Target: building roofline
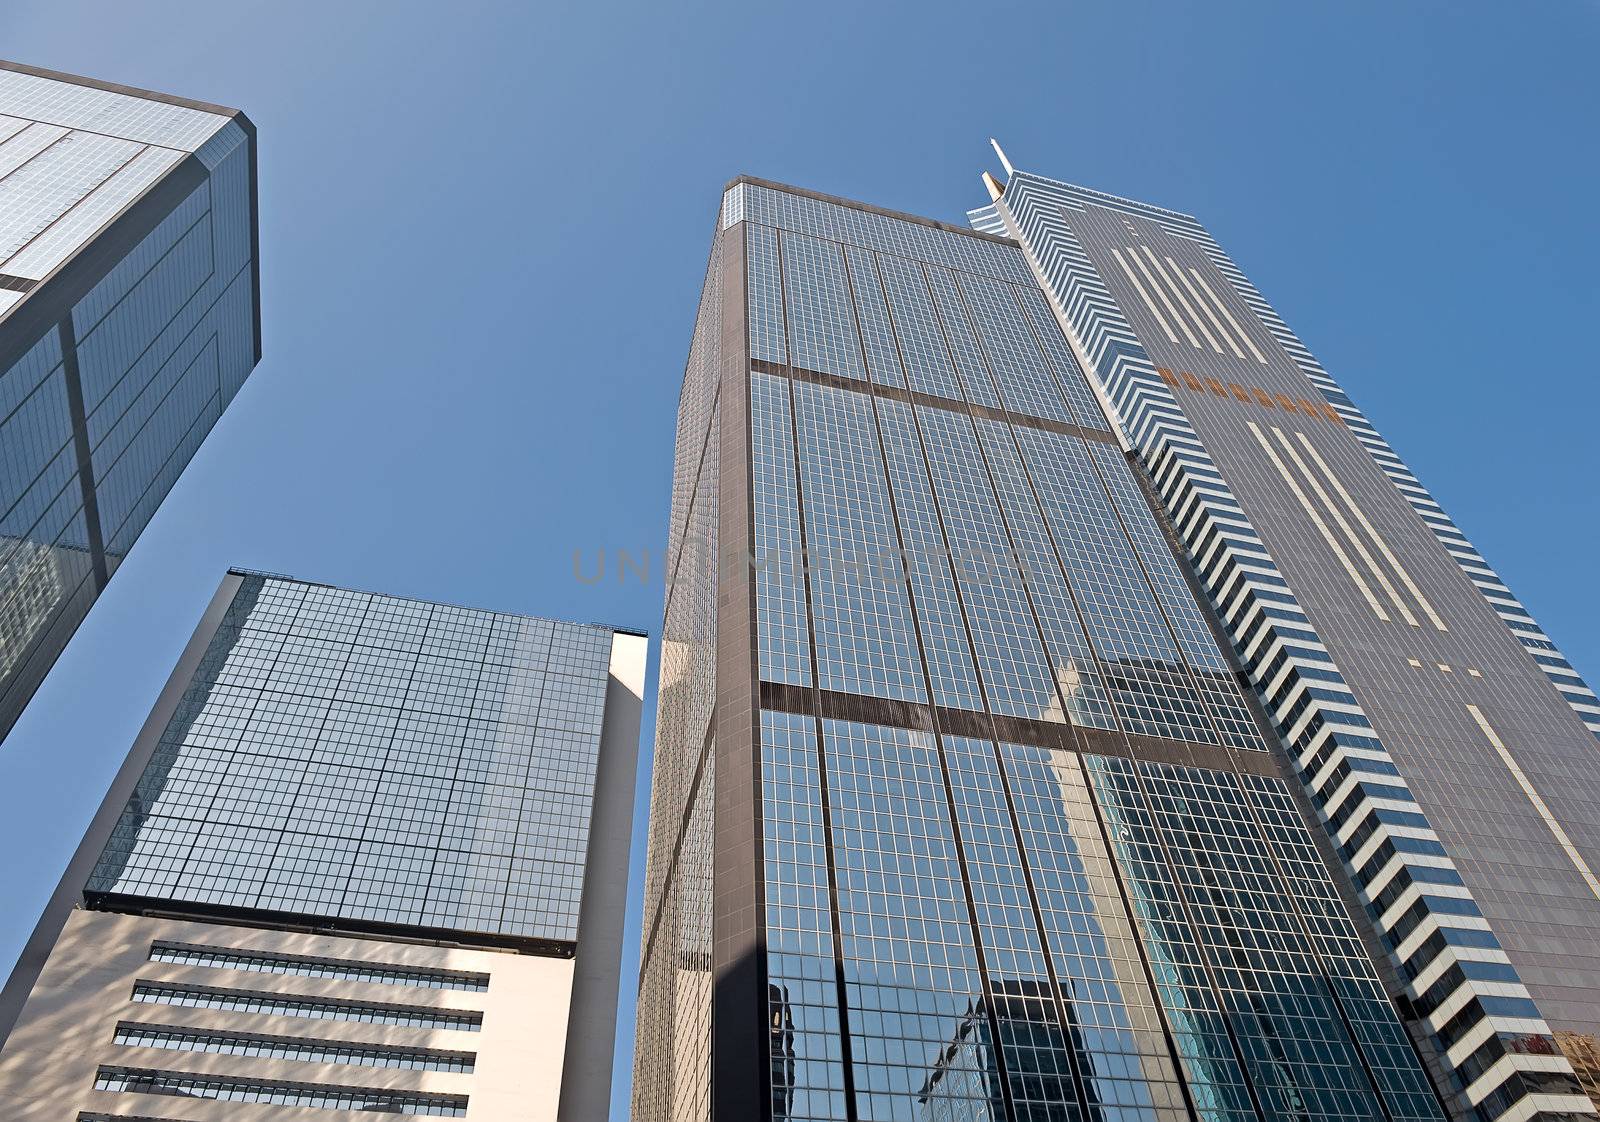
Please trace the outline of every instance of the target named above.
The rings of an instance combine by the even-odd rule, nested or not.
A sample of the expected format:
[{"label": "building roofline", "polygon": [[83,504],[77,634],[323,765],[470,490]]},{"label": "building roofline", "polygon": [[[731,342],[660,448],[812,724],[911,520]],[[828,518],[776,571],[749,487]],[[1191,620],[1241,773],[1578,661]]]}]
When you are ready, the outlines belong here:
[{"label": "building roofline", "polygon": [[[232,118],[244,118],[242,111],[233,108],[122,84],[110,82],[8,60],[0,59],[0,69],[125,95]],[[246,119],[240,123],[254,132],[254,126],[248,124]]]},{"label": "building roofline", "polygon": [[724,186],[724,192],[740,184],[749,184],[796,195],[877,215],[1016,248],[1019,244],[1011,239],[916,215],[884,208],[841,197],[747,175],[738,175]]},{"label": "building roofline", "polygon": [[354,588],[344,585],[298,577],[293,575],[230,565],[227,574],[244,577],[251,576],[336,590],[456,608],[469,611],[480,611],[526,619],[600,629],[616,634],[626,634],[648,639],[649,632],[629,626],[618,626],[604,623],[578,621],[464,604],[362,588]]}]

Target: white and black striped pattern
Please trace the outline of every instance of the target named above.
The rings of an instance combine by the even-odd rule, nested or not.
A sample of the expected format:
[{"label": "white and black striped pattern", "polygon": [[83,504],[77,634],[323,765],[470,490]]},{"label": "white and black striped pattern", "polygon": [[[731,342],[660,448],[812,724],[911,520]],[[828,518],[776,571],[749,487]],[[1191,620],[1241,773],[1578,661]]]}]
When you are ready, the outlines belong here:
[{"label": "white and black striped pattern", "polygon": [[1211,237],[1203,232],[1195,239],[1307,377],[1313,382],[1467,575],[1592,733],[1600,740],[1600,700],[1492,568],[1367,419]]},{"label": "white and black striped pattern", "polygon": [[1593,1114],[1585,1096],[1531,1094],[1520,1072],[1571,1071],[1561,1055],[1530,1056],[1505,1046],[1516,1038],[1551,1033],[1542,1017],[1491,1015],[1500,998],[1531,1000],[1502,949],[1488,936],[1480,948],[1447,944],[1443,930],[1489,932],[1481,915],[1452,915],[1453,900],[1471,901],[1466,887],[1429,883],[1429,870],[1455,868],[1402,779],[1382,776],[1381,795],[1363,785],[1364,761],[1394,764],[1261,540],[1062,216],[1061,207],[1081,208],[1084,201],[1157,220],[1172,233],[1213,244],[1193,218],[1018,173],[999,203],[977,214],[1022,243],[1064,329],[1125,437],[1145,465],[1232,639],[1295,768],[1389,950],[1414,1015],[1456,1077],[1465,1112],[1486,1120],[1517,1122],[1547,1111]]},{"label": "white and black striped pattern", "polygon": [[[1080,207],[1085,203],[1135,214],[1160,224],[1167,233],[1198,243],[1307,378],[1314,383],[1471,581],[1594,736],[1600,740],[1600,699],[1482,556],[1380,434],[1205,229],[1193,217],[1077,187],[1021,176],[1032,189],[1053,189],[1062,205]],[[969,213],[974,225],[987,232],[1007,234],[997,203]]]}]

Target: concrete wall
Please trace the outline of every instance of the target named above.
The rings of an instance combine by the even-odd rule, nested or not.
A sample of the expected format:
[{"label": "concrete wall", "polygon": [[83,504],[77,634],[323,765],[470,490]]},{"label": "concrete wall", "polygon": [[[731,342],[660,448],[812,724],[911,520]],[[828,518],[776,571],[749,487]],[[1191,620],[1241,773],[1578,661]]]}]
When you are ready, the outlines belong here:
[{"label": "concrete wall", "polygon": [[[100,1064],[278,1080],[467,1095],[469,1122],[555,1122],[574,969],[573,960],[328,936],[80,910],[72,912],[0,1056],[0,1116],[12,1122],[63,1122],[82,1110],[200,1122],[328,1122],[328,1110],[92,1090]],[[436,1048],[477,1053],[476,1071],[467,1074],[202,1053],[116,1045],[111,1041],[118,1021],[272,1034],[307,1039]],[[483,1031],[443,1030],[132,1002],[130,993],[137,980],[480,1011]],[[159,940],[361,961],[481,972],[491,976],[487,992],[458,991],[265,973],[148,961],[152,941]]]}]

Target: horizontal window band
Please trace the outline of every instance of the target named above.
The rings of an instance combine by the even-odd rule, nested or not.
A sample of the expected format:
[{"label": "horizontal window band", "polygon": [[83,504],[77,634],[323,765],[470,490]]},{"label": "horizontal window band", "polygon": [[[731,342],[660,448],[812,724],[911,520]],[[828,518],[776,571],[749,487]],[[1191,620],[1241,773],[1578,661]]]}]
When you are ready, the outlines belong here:
[{"label": "horizontal window band", "polygon": [[371,982],[412,987],[482,992],[488,989],[490,976],[484,973],[457,971],[399,964],[294,955],[252,949],[157,941],[151,946],[150,961],[241,970],[253,972]]},{"label": "horizontal window band", "polygon": [[96,1090],[287,1106],[303,1106],[394,1114],[399,1113],[441,1117],[465,1117],[468,1103],[467,1096],[404,1090],[270,1080],[159,1070],[103,1066],[98,1070],[94,1086]]},{"label": "horizontal window band", "polygon": [[92,910],[153,917],[182,919],[221,924],[241,924],[275,930],[310,933],[362,939],[378,938],[398,942],[486,950],[558,958],[574,958],[576,948],[575,942],[416,924],[395,923],[303,913],[286,909],[253,908],[86,890],[83,895],[85,906]]},{"label": "horizontal window band", "polygon": [[965,415],[970,412],[975,417],[1008,423],[1022,427],[1040,429],[1066,435],[1075,435],[1116,446],[1116,438],[1108,431],[1089,429],[1073,424],[990,407],[834,374],[752,358],[750,368],[757,372],[869,395]]},{"label": "horizontal window band", "polygon": [[171,1025],[119,1021],[112,1042],[127,1047],[148,1047],[206,1054],[220,1054],[427,1071],[473,1073],[477,1056],[472,1052],[367,1044],[362,1042],[190,1028]]},{"label": "horizontal window band", "polygon": [[482,1023],[482,1012],[454,1008],[339,999],[270,991],[259,991],[155,982],[140,979],[133,986],[131,1001],[194,1008],[211,1008],[283,1016],[478,1032]]},{"label": "horizontal window band", "polygon": [[937,706],[764,681],[760,683],[760,707],[776,711],[932,732],[936,718],[941,733],[1084,753],[1205,768],[1284,779],[1283,771],[1269,753],[1225,748],[1139,734],[1102,730],[1079,726]]}]

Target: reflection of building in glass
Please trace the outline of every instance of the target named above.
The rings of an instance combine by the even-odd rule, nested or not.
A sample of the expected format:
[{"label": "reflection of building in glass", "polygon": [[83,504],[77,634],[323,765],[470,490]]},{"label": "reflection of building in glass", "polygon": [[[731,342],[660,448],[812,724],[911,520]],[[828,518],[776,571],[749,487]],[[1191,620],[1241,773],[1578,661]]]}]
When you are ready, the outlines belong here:
[{"label": "reflection of building in glass", "polygon": [[[1288,779],[1275,732],[1262,723],[1169,522],[1016,241],[742,178],[726,188],[680,401],[636,1049],[634,1112],[639,1122],[713,1118],[1029,1120],[1440,1119],[1444,1114]],[[914,558],[905,566],[749,564],[749,558]],[[707,953],[707,985],[682,984],[691,949]]]},{"label": "reflection of building in glass", "polygon": [[645,639],[632,633],[358,592],[254,573],[229,573],[0,999],[7,1039],[0,1055],[0,1112],[8,1119],[83,1117],[218,1118],[174,1103],[177,1098],[449,1116],[531,1119],[604,1116],[609,1087]]},{"label": "reflection of building in glass", "polygon": [[4,678],[26,658],[36,636],[46,627],[65,592],[74,585],[72,574],[77,570],[88,571],[88,560],[86,552],[61,546],[47,546],[30,539],[0,539],[0,588],[5,599],[0,604],[0,680]]},{"label": "reflection of building in glass", "polygon": [[261,352],[257,287],[254,125],[234,110],[0,61],[0,740],[5,736],[105,584],[257,361]]},{"label": "reflection of building in glass", "polygon": [[[1600,772],[1593,766],[1600,700],[1405,464],[1199,222],[1180,213],[1010,169],[1006,184],[987,178],[991,204],[969,215],[976,228],[1014,239],[1098,395],[1107,405],[1173,545],[1188,558],[1193,587],[1213,601],[1221,628],[1290,762],[1284,770],[1319,821],[1366,929],[1369,946],[1452,1115],[1470,1119],[1594,1118],[1600,1099],[1582,1093],[1573,1069],[1590,1065],[1579,1043],[1600,1029]],[[1292,1076],[1295,1048],[1269,1041],[1263,1063],[1280,1050],[1284,1109],[1316,1118],[1323,1108],[1313,1090]],[[1258,1007],[1299,998],[1240,990],[1235,1016],[1258,1022]],[[1241,936],[1237,958],[1257,955],[1253,941]]]}]

